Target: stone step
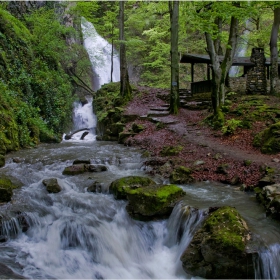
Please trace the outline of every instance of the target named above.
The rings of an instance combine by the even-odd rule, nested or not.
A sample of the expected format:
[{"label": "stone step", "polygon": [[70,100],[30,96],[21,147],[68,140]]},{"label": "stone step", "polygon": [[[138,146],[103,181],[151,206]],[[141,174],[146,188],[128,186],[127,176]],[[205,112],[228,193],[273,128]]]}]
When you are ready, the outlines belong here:
[{"label": "stone step", "polygon": [[175,124],[179,122],[177,121],[172,120],[168,120],[157,118],[151,118],[151,122],[156,123],[162,123],[167,125],[171,124]]},{"label": "stone step", "polygon": [[169,111],[149,111],[147,115],[149,116],[147,117],[156,117],[167,116],[169,115]]},{"label": "stone step", "polygon": [[150,110],[153,111],[166,111],[166,107],[150,107]]}]

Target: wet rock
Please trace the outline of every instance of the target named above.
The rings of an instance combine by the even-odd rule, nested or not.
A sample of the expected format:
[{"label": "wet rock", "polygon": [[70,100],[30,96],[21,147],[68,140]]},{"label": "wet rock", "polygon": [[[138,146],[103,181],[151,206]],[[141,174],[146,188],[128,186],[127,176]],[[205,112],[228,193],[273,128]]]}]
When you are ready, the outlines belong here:
[{"label": "wet rock", "polygon": [[86,170],[90,172],[103,172],[108,170],[107,166],[106,165],[98,164],[89,164],[91,165],[86,165]]},{"label": "wet rock", "polygon": [[0,263],[0,278],[3,279],[26,279],[26,278],[21,276],[21,275],[14,273],[10,268],[5,265]]},{"label": "wet rock", "polygon": [[275,183],[275,181],[272,175],[267,175],[264,177],[260,180],[259,179],[259,184],[258,184],[261,188],[266,186],[271,185]]},{"label": "wet rock", "polygon": [[3,177],[1,178],[0,179],[0,202],[7,202],[11,201],[11,200],[13,193],[13,189],[18,188],[18,186],[14,185],[10,179]]},{"label": "wet rock", "polygon": [[76,175],[81,174],[87,171],[86,168],[85,164],[74,164],[76,165],[69,166],[65,168],[62,174],[65,175]]},{"label": "wet rock", "polygon": [[60,184],[59,186],[58,182],[56,178],[51,178],[47,179],[44,179],[42,182],[46,188],[49,193],[57,193],[61,191],[62,190]]},{"label": "wet rock", "polygon": [[90,160],[80,159],[76,159],[75,161],[74,159],[73,165],[80,164],[90,164]]},{"label": "wet rock", "polygon": [[163,176],[164,177],[169,177],[170,173],[171,174],[173,170],[173,166],[169,161],[164,164],[165,165],[160,166],[158,170],[159,170],[159,174]]},{"label": "wet rock", "polygon": [[128,176],[116,180],[111,183],[109,187],[109,192],[113,194],[116,200],[117,199],[126,199],[127,197],[127,192],[131,190],[143,187],[154,185],[156,184],[153,180],[147,177],[135,176]]},{"label": "wet rock", "polygon": [[253,251],[250,251],[250,244],[251,234],[246,223],[235,209],[231,207],[224,206],[214,211],[207,217],[202,226],[195,234],[190,244],[183,253],[181,257],[183,268],[188,274],[210,279],[215,279],[219,278],[228,279],[241,279],[254,278]]},{"label": "wet rock", "polygon": [[171,183],[174,184],[187,184],[195,181],[194,180],[194,179],[191,174],[192,174],[192,170],[189,168],[182,166],[180,166],[176,168],[175,169],[171,174],[169,178]]},{"label": "wet rock", "polygon": [[103,184],[97,181],[93,182],[87,189],[88,192],[92,192],[96,193],[94,192],[100,193],[102,192],[102,188]]},{"label": "wet rock", "polygon": [[182,189],[175,185],[154,185],[150,186],[141,187],[134,189],[130,189],[127,192],[128,205],[126,206],[127,211],[133,218],[141,220],[152,220],[162,218],[167,218],[171,213],[175,205],[181,198],[185,196],[185,193]]},{"label": "wet rock", "polygon": [[269,185],[262,188],[257,187],[253,190],[255,191],[257,200],[265,207],[267,215],[272,215],[273,218],[280,219],[280,184],[272,184],[274,185]]}]

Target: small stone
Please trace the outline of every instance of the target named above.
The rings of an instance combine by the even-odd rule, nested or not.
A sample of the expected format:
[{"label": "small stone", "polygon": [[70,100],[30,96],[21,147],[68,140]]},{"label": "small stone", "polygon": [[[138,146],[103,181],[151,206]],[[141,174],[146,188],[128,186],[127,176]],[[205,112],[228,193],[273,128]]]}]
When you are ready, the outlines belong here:
[{"label": "small stone", "polygon": [[194,166],[197,166],[205,164],[205,162],[201,160],[198,160],[194,162]]},{"label": "small stone", "polygon": [[272,161],[278,163],[280,162],[280,160],[276,158],[273,158]]}]

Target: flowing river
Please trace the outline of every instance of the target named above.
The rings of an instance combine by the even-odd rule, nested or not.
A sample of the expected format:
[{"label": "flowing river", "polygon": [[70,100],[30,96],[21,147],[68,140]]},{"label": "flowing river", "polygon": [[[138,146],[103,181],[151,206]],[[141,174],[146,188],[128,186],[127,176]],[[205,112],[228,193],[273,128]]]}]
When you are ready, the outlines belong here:
[{"label": "flowing river", "polygon": [[[266,245],[260,252],[260,257],[256,266],[256,278],[279,278],[279,240],[280,234],[279,223],[265,217],[263,210],[255,200],[254,195],[241,192],[232,187],[204,182],[198,184],[181,186],[187,193],[186,199],[176,206],[168,220],[145,222],[132,220],[125,211],[126,201],[117,201],[107,190],[112,181],[123,176],[134,175],[146,176],[144,161],[139,150],[110,142],[84,141],[63,142],[59,144],[44,144],[35,149],[23,150],[9,154],[6,166],[0,169],[0,174],[15,178],[23,185],[20,189],[15,190],[12,202],[0,206],[2,221],[0,266],[0,278],[15,278],[20,276],[24,278],[49,279],[160,279],[192,278],[181,269],[180,255],[189,243],[196,230],[204,219],[203,210],[211,206],[229,205],[235,206],[245,219],[253,232],[260,236]],[[97,173],[86,173],[74,176],[62,175],[62,170],[76,159],[90,159],[91,163],[101,163],[107,165],[108,171]],[[48,193],[41,180],[56,177],[63,189],[60,193]],[[100,193],[87,192],[87,188],[95,181],[101,182]],[[25,222],[28,226],[24,228],[17,217],[20,212],[25,218]],[[163,182],[163,178],[155,177],[157,183]],[[196,211],[186,206],[196,207],[202,210]],[[1,269],[3,265],[11,270]]]},{"label": "flowing river", "polygon": [[[196,278],[183,272],[180,257],[205,217],[204,211],[211,206],[227,205],[236,207],[247,222],[251,230],[263,241],[263,246],[259,249],[259,256],[255,263],[255,278],[280,278],[280,228],[278,222],[265,217],[264,211],[256,201],[253,193],[244,193],[232,187],[206,182],[190,185],[181,185],[187,194],[184,200],[177,204],[168,220],[142,222],[131,219],[125,209],[126,201],[116,199],[107,191],[112,180],[131,175],[148,176],[140,150],[110,142],[95,141],[96,118],[92,113],[91,98],[84,106],[77,102],[74,107],[74,129],[87,128],[89,133],[81,140],[82,131],[72,136],[71,140],[64,140],[59,144],[43,144],[36,148],[11,153],[6,156],[6,166],[0,169],[0,177],[5,176],[12,178],[23,187],[15,190],[12,201],[6,204],[0,204],[0,214],[2,222],[0,229],[0,279],[18,278],[35,279],[188,279]],[[109,81],[104,75],[108,75],[110,67],[104,70],[95,68],[97,59],[94,55],[106,57],[104,61],[110,61],[112,47],[99,36],[92,25],[84,20],[82,26],[85,42],[95,73],[99,73],[97,87]],[[91,163],[105,164],[109,170],[98,173],[86,173],[74,176],[67,176],[62,174],[65,167],[71,165],[75,159],[89,159]],[[56,178],[63,189],[58,193],[48,193],[42,181],[49,178]],[[100,182],[100,189],[94,193],[87,190],[95,182]],[[151,178],[158,183],[169,183],[159,176]],[[114,65],[117,70],[118,61],[115,57]],[[116,70],[114,81],[120,77]],[[90,50],[96,50],[97,45],[102,48],[98,52]]]}]

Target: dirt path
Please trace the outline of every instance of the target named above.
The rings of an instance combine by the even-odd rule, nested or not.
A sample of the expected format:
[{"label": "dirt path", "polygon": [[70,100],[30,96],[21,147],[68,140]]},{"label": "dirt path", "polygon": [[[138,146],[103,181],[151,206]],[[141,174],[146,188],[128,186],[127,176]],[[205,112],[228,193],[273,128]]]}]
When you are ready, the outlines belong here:
[{"label": "dirt path", "polygon": [[[126,130],[131,129],[132,123],[138,123],[145,127],[144,131],[129,139],[126,144],[140,147],[150,152],[152,157],[155,171],[167,176],[169,171],[163,172],[161,166],[169,161],[174,168],[177,164],[192,168],[194,177],[198,180],[213,180],[233,184],[243,184],[251,188],[257,185],[259,180],[265,175],[264,168],[268,166],[280,170],[280,154],[274,155],[265,155],[252,146],[254,130],[240,130],[235,135],[229,136],[224,136],[218,131],[213,130],[208,126],[202,122],[209,113],[207,110],[190,110],[181,108],[178,115],[161,116],[162,110],[166,104],[162,99],[163,91],[159,90],[156,92],[147,92],[146,94],[134,99],[127,107],[125,114],[139,116],[136,120],[127,124]],[[164,147],[180,145],[184,148],[178,155],[170,157],[162,157],[161,152]],[[227,165],[229,168],[226,174],[220,174],[216,171],[220,165]],[[154,112],[161,112],[158,115]]]}]

